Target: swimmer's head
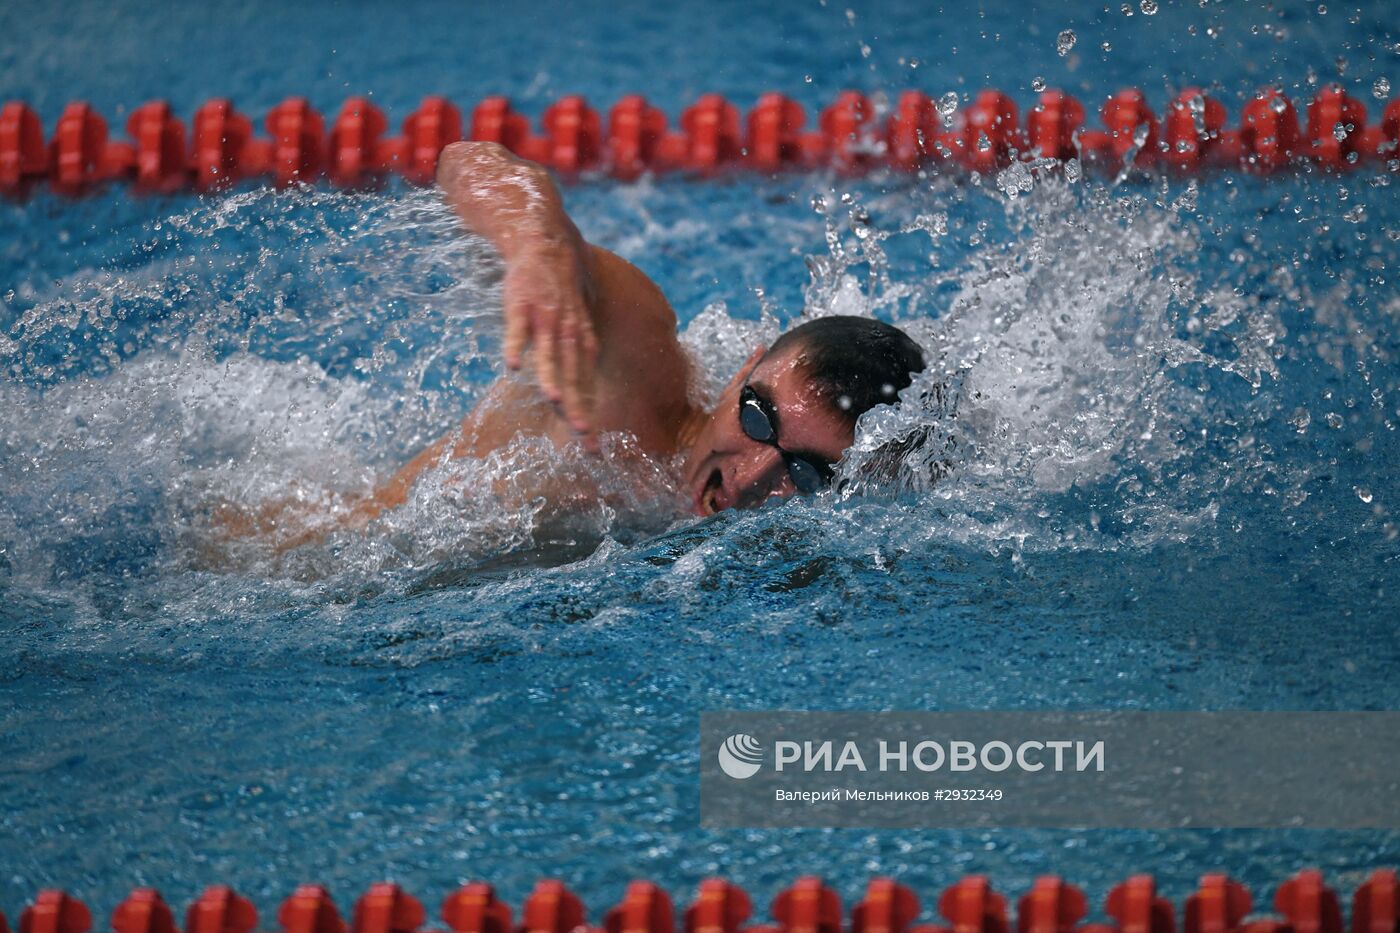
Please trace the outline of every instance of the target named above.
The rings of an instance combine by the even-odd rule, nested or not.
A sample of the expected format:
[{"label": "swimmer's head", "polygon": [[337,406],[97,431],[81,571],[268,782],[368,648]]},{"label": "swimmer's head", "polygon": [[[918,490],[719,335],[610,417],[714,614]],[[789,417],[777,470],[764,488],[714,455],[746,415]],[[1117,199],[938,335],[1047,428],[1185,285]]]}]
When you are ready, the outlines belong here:
[{"label": "swimmer's head", "polygon": [[859,416],[879,403],[896,403],[898,394],[925,365],[919,346],[899,329],[873,319],[831,315],[806,323],[783,334],[770,346],[756,349],[725,389],[691,447],[684,469],[691,505],[696,514],[707,515],[724,509],[756,507],[771,497],[813,491],[829,480],[831,469],[854,440],[854,427]]}]

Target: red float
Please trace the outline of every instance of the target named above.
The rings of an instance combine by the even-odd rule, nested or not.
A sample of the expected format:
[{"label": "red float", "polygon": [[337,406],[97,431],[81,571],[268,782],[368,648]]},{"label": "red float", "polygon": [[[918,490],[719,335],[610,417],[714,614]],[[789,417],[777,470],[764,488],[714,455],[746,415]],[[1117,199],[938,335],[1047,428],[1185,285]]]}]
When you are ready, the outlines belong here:
[{"label": "red float", "polygon": [[796,164],[802,156],[801,131],[805,118],[803,108],[796,102],[780,94],[770,93],[762,96],[749,116],[746,149],[749,164],[762,172],[773,173]]},{"label": "red float", "polygon": [[412,184],[429,186],[434,180],[438,155],[445,146],[462,139],[462,122],[459,110],[443,97],[429,96],[424,99],[417,110],[405,119],[402,128],[402,139],[397,141],[394,162],[402,175]]},{"label": "red float", "polygon": [[751,901],[744,890],[722,879],[710,878],[701,883],[694,903],[686,909],[684,916],[684,933],[737,933],[751,914]]},{"label": "red float", "polygon": [[1183,172],[1196,171],[1208,162],[1219,147],[1226,120],[1226,112],[1224,106],[1200,89],[1190,88],[1185,90],[1169,105],[1162,127],[1162,159],[1168,166]]},{"label": "red float", "polygon": [[1339,902],[1335,892],[1326,885],[1319,870],[1307,870],[1299,873],[1281,885],[1274,899],[1274,909],[1284,916],[1294,933],[1342,933],[1342,920]]},{"label": "red float", "polygon": [[1351,933],[1396,933],[1400,928],[1400,888],[1395,870],[1377,870],[1357,888],[1353,900],[1351,920]]},{"label": "red float", "polygon": [[854,91],[842,92],[834,104],[822,111],[819,120],[820,132],[810,145],[810,158],[817,162],[825,162],[842,174],[851,174],[859,171],[871,162],[867,135],[874,113],[873,105],[866,96]]},{"label": "red float", "polygon": [[1086,913],[1086,900],[1081,890],[1055,876],[1044,876],[1036,879],[1031,891],[1018,901],[1017,920],[1017,933],[1070,933]]},{"label": "red float", "polygon": [[320,176],[323,169],[325,138],[322,118],[309,104],[305,98],[292,97],[277,105],[266,118],[265,128],[272,138],[271,169],[277,187],[286,187],[300,183],[310,183]]},{"label": "red float", "polygon": [[326,889],[319,885],[302,885],[282,903],[278,913],[278,919],[285,933],[346,933],[346,927]]},{"label": "red float", "polygon": [[543,115],[546,145],[544,158],[538,160],[567,175],[574,175],[593,166],[598,162],[600,143],[600,123],[598,115],[581,96],[573,95],[563,98],[548,108]]},{"label": "red float", "polygon": [[651,106],[641,95],[629,95],[618,102],[610,112],[608,124],[608,162],[614,176],[625,181],[635,179],[655,163],[656,149],[666,133],[666,117],[660,110]]},{"label": "red float", "polygon": [[59,120],[51,147],[50,170],[50,184],[53,189],[62,194],[73,196],[83,193],[104,177],[103,159],[107,146],[107,127],[105,121],[83,101],[68,104]]},{"label": "red float", "polygon": [[1385,109],[1378,135],[1376,155],[1381,158],[1391,162],[1400,158],[1400,97],[1390,103]]},{"label": "red float", "polygon": [[345,102],[334,124],[330,135],[327,173],[334,184],[344,187],[355,187],[370,183],[381,176],[387,161],[381,139],[388,125],[383,113],[365,98],[353,97]]},{"label": "red float", "polygon": [[44,145],[42,125],[33,110],[21,102],[8,102],[0,110],[0,193],[13,196],[21,193],[32,180],[42,177],[47,169],[47,156]]},{"label": "red float", "polygon": [[1202,877],[1197,891],[1188,897],[1185,903],[1183,925],[1184,933],[1232,933],[1239,928],[1242,920],[1251,911],[1252,899],[1244,887],[1223,874],[1209,874]]},{"label": "red float", "polygon": [[917,917],[920,909],[919,900],[910,889],[888,878],[875,878],[870,881],[867,887],[865,897],[853,908],[851,920],[851,933],[908,933],[910,926]]},{"label": "red float", "polygon": [[932,100],[926,95],[917,91],[906,91],[900,97],[887,127],[888,155],[891,166],[904,171],[914,171],[933,154],[935,141],[938,131],[938,114]]},{"label": "red float", "polygon": [[1007,933],[1006,900],[999,894],[993,891],[987,878],[979,875],[972,875],[962,879],[943,893],[938,904],[939,913],[950,922],[952,933]]},{"label": "red float", "polygon": [[1298,147],[1299,130],[1297,114],[1290,100],[1277,89],[1270,88],[1261,91],[1243,110],[1240,141],[1245,168],[1265,172],[1277,171],[1289,163]]},{"label": "red float", "polygon": [[529,135],[529,124],[527,119],[514,111],[508,98],[496,96],[484,99],[473,112],[470,129],[470,140],[495,142],[517,154],[523,154]]},{"label": "red float", "polygon": [[1095,137],[1095,147],[1106,153],[1113,163],[1120,164],[1132,152],[1135,164],[1148,164],[1158,156],[1158,124],[1141,91],[1129,88],[1109,98],[1100,110],[1101,118],[1107,131],[1106,137]]},{"label": "red float", "polygon": [[187,911],[185,933],[250,933],[257,926],[257,912],[249,901],[237,894],[228,886],[216,885],[207,888]]},{"label": "red float", "polygon": [[994,90],[983,90],[966,110],[956,142],[956,156],[966,168],[974,172],[989,173],[1007,165],[1017,153],[1027,148],[1019,139],[1017,106],[1006,95]]},{"label": "red float", "polygon": [[777,922],[775,928],[782,933],[841,933],[842,919],[842,906],[838,895],[816,876],[805,876],[797,880],[792,886],[776,895],[770,906],[770,913]]},{"label": "red float", "polygon": [[1043,92],[1028,118],[1028,140],[1034,157],[1061,160],[1068,160],[1077,156],[1076,138],[1085,120],[1085,113],[1082,104],[1074,98],[1058,90],[1048,90]]},{"label": "red float", "polygon": [[512,915],[509,905],[499,900],[492,885],[477,882],[466,884],[445,898],[441,907],[441,916],[453,933],[512,933]]},{"label": "red float", "polygon": [[127,135],[134,141],[134,179],[137,190],[154,193],[169,193],[183,188],[188,183],[189,167],[184,126],[172,113],[168,103],[164,101],[151,101],[134,110],[126,122]]},{"label": "red float", "polygon": [[672,902],[666,892],[650,881],[631,881],[628,886],[622,902],[606,913],[603,926],[607,933],[674,933],[674,923]]},{"label": "red float", "polygon": [[1112,889],[1105,901],[1105,912],[1117,921],[1117,929],[1122,933],[1175,933],[1175,914],[1171,903],[1157,895],[1155,882],[1151,875],[1135,875]]},{"label": "red float", "polygon": [[151,888],[138,888],[114,910],[111,920],[111,926],[114,933],[177,933],[173,915],[157,891]]},{"label": "red float", "polygon": [[1363,105],[1337,85],[1329,85],[1318,92],[1307,111],[1307,135],[1311,148],[1311,156],[1325,168],[1332,170],[1344,169],[1359,160],[1358,144],[1365,130],[1366,112]]},{"label": "red float", "polygon": [[61,890],[48,889],[40,892],[32,905],[21,913],[18,933],[88,933],[92,924],[90,911],[84,903],[69,896]]},{"label": "red float", "polygon": [[743,143],[738,110],[720,95],[710,94],[702,97],[684,112],[681,119],[681,162],[686,168],[704,174],[709,174],[741,157]]},{"label": "red float", "polygon": [[197,112],[193,122],[192,161],[196,190],[211,190],[224,187],[255,173],[246,171],[252,137],[251,121],[235,110],[231,102],[225,99],[215,99],[204,104]]},{"label": "red float", "polygon": [[382,882],[373,885],[355,904],[352,916],[351,933],[415,933],[425,920],[425,911],[420,901],[403,891],[396,883]]},{"label": "red float", "polygon": [[558,880],[540,880],[525,903],[522,916],[521,933],[570,933],[585,923],[583,903]]}]

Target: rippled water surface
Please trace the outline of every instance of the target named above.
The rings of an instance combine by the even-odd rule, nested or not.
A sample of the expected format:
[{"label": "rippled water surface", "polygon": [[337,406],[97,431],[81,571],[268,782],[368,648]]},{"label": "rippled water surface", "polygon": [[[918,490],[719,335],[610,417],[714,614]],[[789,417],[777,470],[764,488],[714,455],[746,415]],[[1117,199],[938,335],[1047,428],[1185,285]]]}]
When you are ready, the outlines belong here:
[{"label": "rippled water surface", "polygon": [[[908,328],[935,363],[903,403],[863,418],[841,492],[697,522],[676,512],[669,463],[638,463],[618,437],[600,461],[534,444],[432,473],[406,505],[365,529],[285,551],[220,532],[224,511],[295,498],[310,524],[337,513],[464,414],[498,371],[499,269],[489,249],[463,237],[431,191],[237,193],[139,200],[122,191],[0,205],[0,800],[0,906],[13,916],[37,887],[60,884],[105,910],[139,882],[182,902],[211,881],[228,881],[269,909],[300,879],[329,882],[341,898],[386,875],[431,898],[467,878],[487,878],[517,901],[539,875],[561,876],[600,909],[635,875],[656,878],[681,896],[716,871],[766,897],[801,872],[824,874],[850,899],[873,873],[893,873],[927,896],[972,870],[1014,893],[1052,870],[1100,895],[1131,871],[1151,871],[1178,897],[1207,869],[1227,869],[1263,898],[1288,872],[1314,864],[1342,885],[1400,857],[1395,832],[708,832],[698,829],[697,728],[701,709],[1394,709],[1400,700],[1396,454],[1400,399],[1400,211],[1391,174],[1110,178],[1037,166],[985,178],[792,176],[581,184],[565,197],[584,234],[638,264],[667,291],[711,389],[727,380],[752,344],[805,314],[874,314]],[[252,114],[294,91],[326,109],[367,88],[398,117],[424,93],[512,93],[532,114],[564,90],[606,101],[641,88],[672,112],[705,89],[747,100],[773,86],[816,104],[842,86],[941,93],[998,83],[1028,106],[1036,77],[1086,95],[1141,83],[1159,106],[1168,85],[1211,78],[1234,114],[1256,83],[1341,79],[1378,111],[1372,88],[1400,62],[1385,8],[1173,6],[1156,11],[932,13],[921,8],[636,9],[621,20],[593,5],[507,14],[428,4],[403,15],[330,6],[151,15],[79,6],[64,16],[22,3],[0,12],[0,97],[26,96],[51,124],[65,97],[89,95],[106,112],[164,93],[185,113],[206,96],[234,92]],[[596,485],[603,503],[559,509],[494,493],[542,470]],[[903,437],[916,452],[896,476],[871,476],[871,450]],[[534,37],[550,16],[571,24]]]}]

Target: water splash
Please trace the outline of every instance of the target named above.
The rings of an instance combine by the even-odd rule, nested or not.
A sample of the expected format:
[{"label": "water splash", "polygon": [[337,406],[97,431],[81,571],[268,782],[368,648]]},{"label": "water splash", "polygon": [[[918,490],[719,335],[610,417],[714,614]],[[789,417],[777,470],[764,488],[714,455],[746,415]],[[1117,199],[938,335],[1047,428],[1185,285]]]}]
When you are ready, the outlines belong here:
[{"label": "water splash", "polygon": [[[605,542],[627,549],[690,526],[675,506],[675,464],[649,462],[614,437],[602,462],[531,440],[481,462],[443,462],[417,486],[409,502],[367,526],[342,521],[395,466],[455,424],[498,371],[499,267],[488,249],[464,236],[430,193],[391,197],[253,192],[196,205],[151,226],[126,259],[24,291],[5,330],[1,478],[19,493],[0,507],[5,580],[29,593],[95,589],[86,611],[108,614],[144,601],[190,614],[398,592],[463,580],[506,557],[522,568],[575,560]],[[733,283],[686,321],[680,338],[702,365],[701,394],[713,398],[755,344],[769,342],[799,307],[766,286],[805,258],[802,314],[873,314],[898,323],[925,347],[931,365],[894,407],[867,413],[833,491],[812,502],[698,525],[711,538],[801,515],[808,548],[838,552],[961,545],[996,551],[1139,548],[1215,533],[1231,492],[1263,490],[1298,508],[1327,467],[1282,455],[1272,424],[1307,442],[1308,406],[1280,388],[1286,307],[1315,307],[1324,331],[1350,337],[1317,341],[1316,354],[1340,369],[1374,356],[1382,336],[1362,337],[1344,294],[1317,294],[1294,281],[1289,266],[1265,259],[1257,269],[1199,262],[1211,245],[1197,187],[1085,183],[1045,165],[1025,165],[981,187],[945,182],[830,191],[747,225],[684,210],[693,196],[683,183],[622,190],[585,233],[631,257],[697,255],[718,234],[769,246],[712,252],[713,263],[674,263],[672,294],[728,267],[762,293],[754,315]],[[317,542],[288,549],[219,534],[218,511],[286,506],[283,545],[309,530]],[[542,477],[578,492],[561,508],[526,487]],[[736,205],[757,195],[736,189]]]}]

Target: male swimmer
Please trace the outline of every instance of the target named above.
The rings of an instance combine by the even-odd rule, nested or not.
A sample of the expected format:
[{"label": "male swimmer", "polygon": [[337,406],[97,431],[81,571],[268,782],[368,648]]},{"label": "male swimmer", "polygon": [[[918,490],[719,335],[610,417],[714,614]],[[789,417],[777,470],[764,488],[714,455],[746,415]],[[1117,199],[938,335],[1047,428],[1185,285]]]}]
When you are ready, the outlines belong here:
[{"label": "male swimmer", "polygon": [[[760,505],[770,498],[817,492],[831,480],[834,465],[853,442],[857,417],[879,403],[892,403],[925,363],[919,346],[898,328],[870,319],[846,316],[822,317],[787,331],[769,347],[757,347],[708,411],[694,398],[694,366],[677,339],[675,315],[658,287],[633,265],[584,239],[563,209],[560,195],[545,169],[493,143],[457,142],[443,149],[436,178],[444,196],[468,229],[491,242],[504,260],[504,359],[510,370],[520,369],[530,348],[535,381],[499,378],[457,429],[422,451],[337,523],[356,527],[405,502],[419,477],[448,458],[484,457],[522,436],[546,437],[558,446],[576,440],[596,452],[600,433],[626,432],[645,454],[662,461],[683,457],[682,480],[686,504],[697,516]],[[224,524],[235,533],[282,525],[285,509],[274,505],[257,518],[245,516]],[[313,532],[283,542],[284,548],[320,535]]]}]

